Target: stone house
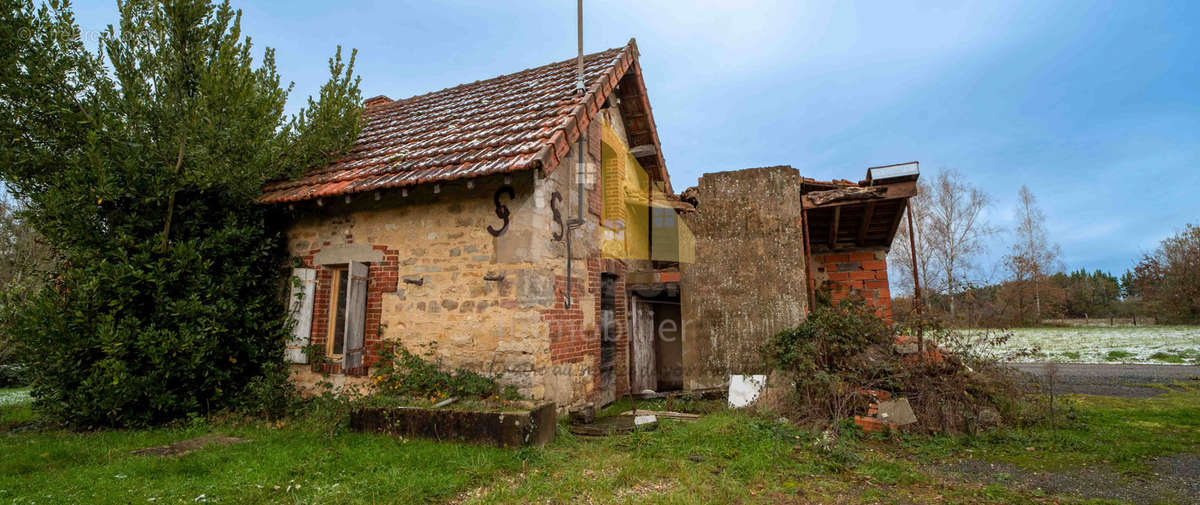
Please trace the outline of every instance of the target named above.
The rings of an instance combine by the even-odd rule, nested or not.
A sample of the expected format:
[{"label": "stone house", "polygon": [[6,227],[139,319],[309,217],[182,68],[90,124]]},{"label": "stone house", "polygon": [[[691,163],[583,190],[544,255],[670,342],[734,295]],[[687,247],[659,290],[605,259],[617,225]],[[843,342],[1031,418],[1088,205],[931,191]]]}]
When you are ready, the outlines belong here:
[{"label": "stone house", "polygon": [[[293,271],[295,332],[287,347],[295,376],[304,383],[326,374],[334,383],[361,381],[389,344],[431,356],[446,366],[494,374],[530,399],[554,401],[561,407],[589,401],[604,404],[629,391],[703,390],[723,387],[723,377],[763,365],[746,351],[780,328],[800,322],[810,309],[814,278],[844,284],[847,290],[876,289],[871,298],[887,308],[886,277],[874,278],[896,228],[892,221],[908,200],[902,191],[864,184],[860,195],[813,203],[811,196],[852,186],[804,179],[788,166],[704,175],[698,186],[676,197],[665,164],[633,39],[626,46],[584,56],[584,90],[577,90],[575,59],[400,100],[380,96],[365,101],[362,133],[351,150],[337,161],[292,180],[269,183],[259,201],[288,208],[287,247],[301,265]],[[828,241],[807,240],[806,226]]]},{"label": "stone house", "polygon": [[429,353],[446,365],[497,374],[527,397],[568,405],[584,399],[607,401],[628,387],[627,349],[628,274],[649,268],[652,261],[601,256],[604,238],[602,184],[592,180],[580,191],[575,181],[581,146],[585,171],[595,174],[604,151],[630,153],[650,182],[670,194],[670,185],[638,61],[635,41],[625,46],[584,57],[585,92],[576,92],[576,61],[570,60],[401,100],[380,96],[366,100],[363,127],[355,146],[340,160],[296,179],[268,184],[260,202],[288,206],[293,217],[287,231],[288,248],[304,265],[294,271],[302,286],[296,313],[297,329],[288,351],[293,362],[307,363],[314,349],[325,358],[294,369],[301,380],[312,380],[309,369],[332,374],[337,380],[365,375],[386,342],[395,342],[417,353]]}]

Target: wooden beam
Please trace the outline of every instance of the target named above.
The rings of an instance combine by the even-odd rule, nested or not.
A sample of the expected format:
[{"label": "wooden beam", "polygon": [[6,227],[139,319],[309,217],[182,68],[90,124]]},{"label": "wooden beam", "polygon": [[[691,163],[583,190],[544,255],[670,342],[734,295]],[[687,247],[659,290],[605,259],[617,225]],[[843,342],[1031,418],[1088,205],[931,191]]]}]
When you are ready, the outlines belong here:
[{"label": "wooden beam", "polygon": [[841,206],[834,208],[834,213],[829,229],[829,239],[828,241],[831,249],[837,249],[837,238],[840,222]]},{"label": "wooden beam", "polygon": [[640,145],[630,148],[629,151],[632,155],[639,158],[653,155],[657,153],[657,148],[652,144],[647,144],[643,145]]},{"label": "wooden beam", "polygon": [[876,202],[871,201],[866,204],[858,232],[856,243],[860,247],[864,245],[872,217],[876,206]]},{"label": "wooden beam", "polygon": [[[900,204],[897,208],[891,224],[890,224],[885,238],[890,237],[893,239],[901,219],[905,212],[907,206],[908,200],[906,197],[905,199],[901,200]],[[888,241],[886,245],[890,248],[892,242]]]},{"label": "wooden beam", "polygon": [[906,198],[916,195],[916,182],[904,182],[877,186],[885,189],[882,198],[864,199],[852,199],[830,202],[818,205],[813,202],[807,193],[802,198],[802,204],[804,208],[814,209],[819,208],[826,208],[850,205],[861,205],[869,201],[882,201]]},{"label": "wooden beam", "polygon": [[804,241],[803,245],[804,251],[804,260],[806,272],[806,279],[808,302],[808,313],[815,313],[815,291],[811,263],[812,265],[812,248],[810,242],[810,230],[809,225],[808,212],[802,209],[801,212],[801,220],[803,228]]}]

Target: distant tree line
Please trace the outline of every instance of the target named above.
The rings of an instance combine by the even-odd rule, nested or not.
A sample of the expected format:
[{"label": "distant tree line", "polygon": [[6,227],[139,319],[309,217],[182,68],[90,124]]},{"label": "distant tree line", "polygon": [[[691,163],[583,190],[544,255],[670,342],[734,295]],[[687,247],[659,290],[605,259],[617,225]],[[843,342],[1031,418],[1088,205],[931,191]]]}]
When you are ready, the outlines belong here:
[{"label": "distant tree line", "polygon": [[916,260],[914,264],[906,217],[901,224],[889,258],[895,292],[908,293],[894,299],[894,312],[900,322],[918,317],[913,298],[913,268],[917,269],[922,295],[921,316],[960,326],[1023,326],[1044,324],[1054,319],[1123,319],[1127,322],[1200,323],[1200,227],[1189,225],[1181,232],[1162,241],[1157,250],[1142,257],[1135,266],[1119,277],[1105,271],[1067,270],[1060,260],[1060,247],[1048,236],[1046,217],[1033,194],[1026,185],[1020,188],[1013,221],[1016,225],[1007,233],[1008,251],[995,269],[1002,280],[987,282],[979,258],[986,250],[985,241],[1002,231],[987,222],[985,209],[990,205],[990,197],[955,170],[944,170],[928,182],[922,181],[911,203]]},{"label": "distant tree line", "polygon": [[1121,284],[1124,296],[1140,310],[1170,322],[1193,323],[1200,322],[1200,227],[1190,224],[1183,231],[1162,241],[1154,252],[1144,255],[1137,265],[1122,276]]}]

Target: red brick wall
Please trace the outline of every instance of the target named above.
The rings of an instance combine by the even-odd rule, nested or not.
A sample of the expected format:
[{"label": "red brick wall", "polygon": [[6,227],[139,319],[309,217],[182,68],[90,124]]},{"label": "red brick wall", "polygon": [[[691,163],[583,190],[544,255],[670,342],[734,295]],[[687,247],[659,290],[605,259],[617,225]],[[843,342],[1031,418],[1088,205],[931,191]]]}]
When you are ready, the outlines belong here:
[{"label": "red brick wall", "polygon": [[854,294],[862,296],[868,305],[876,309],[876,315],[890,324],[892,320],[891,302],[886,261],[886,251],[838,253],[831,254],[813,255],[814,278],[819,286],[827,282],[831,290],[832,301],[836,303]]},{"label": "red brick wall", "polygon": [[549,325],[551,360],[552,364],[582,363],[590,356],[593,364],[592,373],[594,384],[593,395],[599,392],[601,387],[599,370],[602,311],[600,300],[601,292],[601,274],[608,273],[617,275],[614,287],[616,298],[614,313],[615,324],[614,333],[616,338],[614,359],[615,389],[618,396],[627,393],[628,383],[627,353],[628,349],[627,322],[628,297],[625,286],[626,265],[619,260],[594,257],[587,260],[587,279],[573,279],[571,288],[572,300],[577,301],[588,295],[593,301],[593,324],[584,326],[584,304],[574,302],[571,308],[564,308],[563,300],[566,289],[566,277],[561,275],[556,278],[554,306],[541,311],[542,317]]}]

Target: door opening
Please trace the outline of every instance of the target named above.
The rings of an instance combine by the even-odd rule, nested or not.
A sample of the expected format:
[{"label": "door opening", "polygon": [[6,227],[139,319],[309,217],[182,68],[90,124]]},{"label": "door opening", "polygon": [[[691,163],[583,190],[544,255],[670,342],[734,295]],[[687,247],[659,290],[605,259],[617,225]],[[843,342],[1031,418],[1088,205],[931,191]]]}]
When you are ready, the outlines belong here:
[{"label": "door opening", "polygon": [[615,375],[616,340],[617,336],[616,317],[616,274],[601,273],[601,329],[598,404],[605,405],[614,401],[616,396]]}]

